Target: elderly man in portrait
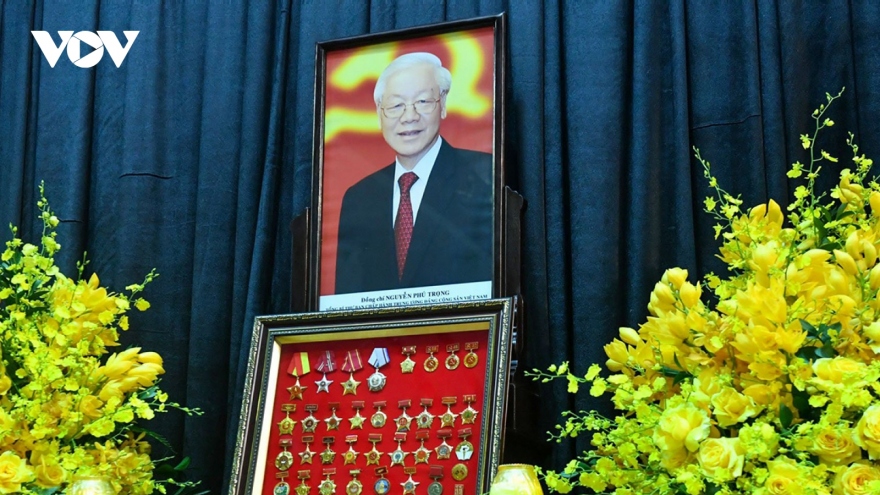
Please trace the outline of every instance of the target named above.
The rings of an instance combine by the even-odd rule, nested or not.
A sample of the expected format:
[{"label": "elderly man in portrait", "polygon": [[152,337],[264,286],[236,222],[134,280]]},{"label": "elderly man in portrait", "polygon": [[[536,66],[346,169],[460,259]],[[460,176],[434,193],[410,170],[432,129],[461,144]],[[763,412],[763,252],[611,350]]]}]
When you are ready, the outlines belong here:
[{"label": "elderly man in portrait", "polygon": [[388,289],[491,281],[493,270],[492,244],[493,208],[492,158],[490,154],[456,148],[441,137],[441,123],[447,114],[446,99],[451,86],[451,74],[434,54],[426,53],[408,53],[392,61],[377,80],[374,95],[381,130],[386,143],[397,153],[395,162],[364,178],[348,189],[343,198],[339,225],[335,292],[339,294]]}]

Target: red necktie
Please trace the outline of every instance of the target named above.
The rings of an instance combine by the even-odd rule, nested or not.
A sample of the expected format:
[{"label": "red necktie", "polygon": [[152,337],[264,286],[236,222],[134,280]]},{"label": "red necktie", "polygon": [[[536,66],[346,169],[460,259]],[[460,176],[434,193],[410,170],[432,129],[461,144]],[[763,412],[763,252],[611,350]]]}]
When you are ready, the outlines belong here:
[{"label": "red necktie", "polygon": [[410,195],[410,190],[413,184],[418,180],[418,176],[412,172],[405,172],[398,180],[400,191],[400,200],[394,229],[395,231],[395,236],[398,272],[399,278],[402,278],[404,268],[413,230],[413,213]]}]

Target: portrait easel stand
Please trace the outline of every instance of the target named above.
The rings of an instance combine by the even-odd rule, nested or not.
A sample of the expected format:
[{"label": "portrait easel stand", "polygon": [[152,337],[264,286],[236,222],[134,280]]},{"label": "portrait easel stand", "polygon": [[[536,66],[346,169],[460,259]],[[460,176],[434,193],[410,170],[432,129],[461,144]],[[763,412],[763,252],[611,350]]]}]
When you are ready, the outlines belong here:
[{"label": "portrait easel stand", "polygon": [[[518,373],[516,364],[522,353],[524,337],[522,298],[518,297],[513,319],[513,335],[514,349],[511,372],[505,446],[503,454],[504,461],[537,462],[546,450],[545,433],[534,430],[537,423],[536,407],[540,402],[538,391]],[[502,200],[503,222],[499,233],[503,252],[499,286],[493,297],[505,297],[516,296],[521,293],[522,233],[522,216],[525,205],[524,197],[509,187],[505,187]],[[290,223],[292,240],[291,263],[290,312],[297,313],[317,311],[310,302],[308,274],[312,249],[310,234],[310,212],[307,208]]]}]

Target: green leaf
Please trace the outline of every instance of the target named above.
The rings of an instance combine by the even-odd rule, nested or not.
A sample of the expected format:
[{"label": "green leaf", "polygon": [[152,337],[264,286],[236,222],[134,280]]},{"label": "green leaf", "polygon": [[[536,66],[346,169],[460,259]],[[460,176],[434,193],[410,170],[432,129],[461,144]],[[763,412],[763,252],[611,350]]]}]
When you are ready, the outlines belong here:
[{"label": "green leaf", "polygon": [[190,465],[191,461],[190,457],[186,456],[188,457],[184,457],[181,461],[174,469],[178,471],[182,471],[184,470]]},{"label": "green leaf", "polygon": [[779,412],[779,416],[781,424],[783,429],[787,429],[791,426],[793,419],[793,414],[791,410],[784,404],[780,404]]}]

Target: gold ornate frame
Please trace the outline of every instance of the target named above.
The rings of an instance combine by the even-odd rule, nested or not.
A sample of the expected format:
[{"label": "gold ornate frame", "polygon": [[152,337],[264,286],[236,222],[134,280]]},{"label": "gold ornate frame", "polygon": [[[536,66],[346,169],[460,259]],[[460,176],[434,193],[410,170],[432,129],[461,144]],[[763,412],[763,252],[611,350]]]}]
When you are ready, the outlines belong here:
[{"label": "gold ornate frame", "polygon": [[[235,495],[265,492],[285,470],[277,470],[271,459],[275,454],[269,441],[278,442],[279,435],[275,428],[280,414],[279,394],[284,395],[285,380],[290,381],[281,358],[304,349],[335,348],[340,350],[357,347],[367,350],[375,345],[422,343],[453,339],[478,340],[487,344],[478,352],[480,365],[457,374],[440,366],[436,372],[419,371],[417,392],[409,388],[399,397],[393,396],[390,385],[385,398],[382,392],[359,391],[361,400],[387,399],[389,418],[395,414],[392,404],[400,399],[413,399],[413,412],[418,411],[419,396],[425,396],[434,384],[446,394],[461,397],[474,391],[453,388],[464,382],[458,379],[465,371],[480,378],[470,386],[483,385],[474,406],[479,412],[476,422],[465,426],[473,428],[473,458],[460,463],[470,466],[473,478],[452,489],[451,469],[445,471],[447,489],[443,494],[474,495],[487,492],[502,453],[511,352],[511,328],[515,299],[507,298],[463,303],[339,312],[329,312],[257,317],[254,325],[231,475],[229,493]],[[289,493],[294,493],[299,470],[312,470],[310,485],[316,494],[323,466],[317,460],[311,465],[293,462],[289,470]],[[315,392],[304,401],[290,399],[290,403],[321,402],[323,408],[327,400],[348,400],[343,394]],[[337,491],[343,493],[349,467],[337,462]],[[371,485],[374,466],[365,466],[362,458],[359,467],[364,485]],[[389,382],[398,378],[393,371],[402,359],[398,349],[390,349],[393,361],[389,367]],[[290,434],[294,453],[303,448],[300,427]],[[430,480],[424,478],[429,464],[408,464],[410,472],[418,469],[425,488]],[[319,424],[314,446],[320,450],[324,426]],[[372,425],[368,424],[358,433],[366,437]],[[421,345],[419,358],[424,359],[426,349]],[[390,451],[391,435],[387,435],[386,450]],[[335,378],[341,383],[343,376],[337,372]],[[337,450],[342,451],[345,447],[338,441]],[[413,378],[400,374],[400,381]],[[368,405],[364,412],[368,417],[371,412]],[[451,468],[456,461],[452,461],[444,463]],[[463,431],[457,423],[453,431]],[[441,406],[436,403],[433,407],[437,412]]]}]

